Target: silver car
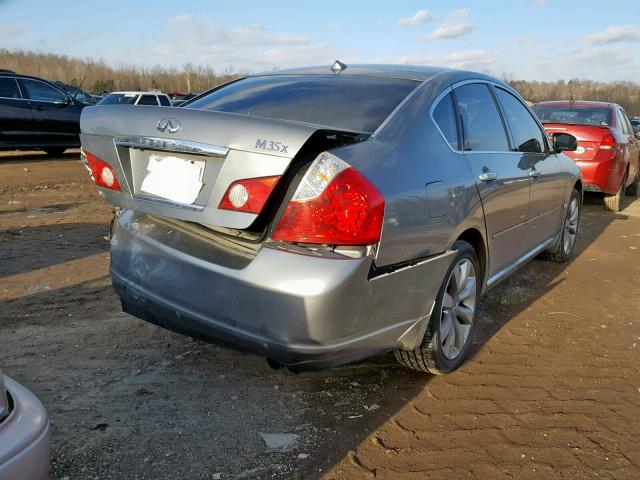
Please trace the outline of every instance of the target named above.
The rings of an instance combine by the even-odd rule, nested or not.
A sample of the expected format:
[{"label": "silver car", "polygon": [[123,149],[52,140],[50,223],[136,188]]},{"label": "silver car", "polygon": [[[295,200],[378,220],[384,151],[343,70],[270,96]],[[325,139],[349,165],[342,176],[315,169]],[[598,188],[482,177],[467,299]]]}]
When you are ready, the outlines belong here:
[{"label": "silver car", "polygon": [[118,207],[111,239],[111,278],[126,312],[174,331],[256,352],[277,364],[299,369],[329,367],[391,350],[407,368],[446,374],[459,366],[467,354],[476,326],[479,295],[542,252],[555,261],[567,261],[574,248],[582,200],[580,169],[562,151],[576,148],[574,136],[557,134],[552,142],[523,99],[508,85],[479,73],[413,66],[347,66],[337,61],[333,66],[305,68],[250,76],[210,90],[179,108],[97,106],[84,109],[81,120],[82,157],[105,200]]},{"label": "silver car", "polygon": [[49,479],[50,429],[48,418],[45,409],[35,396],[24,387],[10,378],[3,375],[0,370],[0,480],[16,480],[20,479],[39,480]]}]

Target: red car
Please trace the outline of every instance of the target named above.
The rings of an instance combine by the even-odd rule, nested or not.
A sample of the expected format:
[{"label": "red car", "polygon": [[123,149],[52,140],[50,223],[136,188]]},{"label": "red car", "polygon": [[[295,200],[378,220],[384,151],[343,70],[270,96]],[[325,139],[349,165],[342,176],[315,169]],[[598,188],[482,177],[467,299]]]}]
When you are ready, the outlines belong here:
[{"label": "red car", "polygon": [[575,160],[583,175],[585,184],[585,191],[604,192],[604,206],[606,210],[620,211],[625,193],[634,196],[640,194],[640,143],[624,110],[619,105],[612,103],[589,101],[548,101],[537,103],[532,107],[551,137],[556,133],[569,133],[578,139],[578,148],[574,151],[564,152]]}]

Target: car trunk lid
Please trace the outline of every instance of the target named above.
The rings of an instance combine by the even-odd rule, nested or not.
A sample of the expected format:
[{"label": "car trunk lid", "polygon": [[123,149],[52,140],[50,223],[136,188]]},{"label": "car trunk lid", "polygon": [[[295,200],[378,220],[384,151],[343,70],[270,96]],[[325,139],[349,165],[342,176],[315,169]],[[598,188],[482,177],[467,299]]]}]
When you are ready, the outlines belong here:
[{"label": "car trunk lid", "polygon": [[122,191],[101,188],[101,193],[106,201],[118,207],[176,219],[232,229],[246,229],[254,222],[258,214],[219,209],[219,204],[228,188],[234,181],[242,179],[283,175],[294,157],[318,128],[309,125],[221,112],[166,107],[99,106],[84,108],[81,119],[81,142],[84,150],[112,166]]},{"label": "car trunk lid", "polygon": [[558,133],[567,133],[573,135],[578,140],[578,148],[574,151],[568,151],[564,152],[573,159],[577,161],[590,161],[594,159],[598,151],[604,135],[610,133],[609,126],[553,123],[544,123],[545,130],[551,135]]}]

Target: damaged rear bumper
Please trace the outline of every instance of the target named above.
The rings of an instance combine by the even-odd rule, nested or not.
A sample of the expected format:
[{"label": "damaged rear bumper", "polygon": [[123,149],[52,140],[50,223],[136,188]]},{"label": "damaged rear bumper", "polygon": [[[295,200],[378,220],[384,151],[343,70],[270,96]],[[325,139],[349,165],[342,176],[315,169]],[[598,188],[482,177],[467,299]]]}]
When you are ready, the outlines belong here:
[{"label": "damaged rear bumper", "polygon": [[324,368],[353,361],[396,348],[414,349],[421,341],[438,290],[450,261],[450,253],[439,255],[412,266],[369,279],[373,258],[330,258],[273,248],[263,247],[253,257],[240,259],[210,240],[197,237],[155,221],[146,215],[125,211],[115,222],[112,243],[111,273],[113,284],[126,312],[160,326],[204,340],[258,353],[286,365],[302,369]]}]

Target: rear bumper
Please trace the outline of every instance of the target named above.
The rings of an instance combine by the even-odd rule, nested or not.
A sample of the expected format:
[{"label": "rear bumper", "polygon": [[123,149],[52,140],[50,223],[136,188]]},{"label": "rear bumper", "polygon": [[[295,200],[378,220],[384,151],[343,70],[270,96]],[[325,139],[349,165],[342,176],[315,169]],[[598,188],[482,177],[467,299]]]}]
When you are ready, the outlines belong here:
[{"label": "rear bumper", "polygon": [[349,362],[396,348],[414,348],[421,341],[437,292],[450,261],[450,252],[393,273],[369,279],[372,258],[353,259],[346,257],[327,258],[262,247],[254,257],[242,262],[229,262],[219,245],[206,240],[194,238],[143,215],[125,211],[115,222],[112,243],[111,275],[114,287],[122,300],[124,310],[138,317],[177,332],[261,354],[287,365],[299,368],[321,368]]},{"label": "rear bumper", "polygon": [[33,480],[45,480],[49,478],[50,444],[50,428],[48,419],[45,409],[37,398],[23,386],[9,378],[5,377],[7,389],[13,401],[13,410],[5,420],[0,423],[0,480],[28,479]]},{"label": "rear bumper", "polygon": [[625,169],[625,163],[618,159],[619,151],[604,150],[598,152],[593,160],[587,161],[576,161],[582,173],[586,186],[585,191],[591,191],[602,192],[608,194],[615,194],[619,189]]}]

